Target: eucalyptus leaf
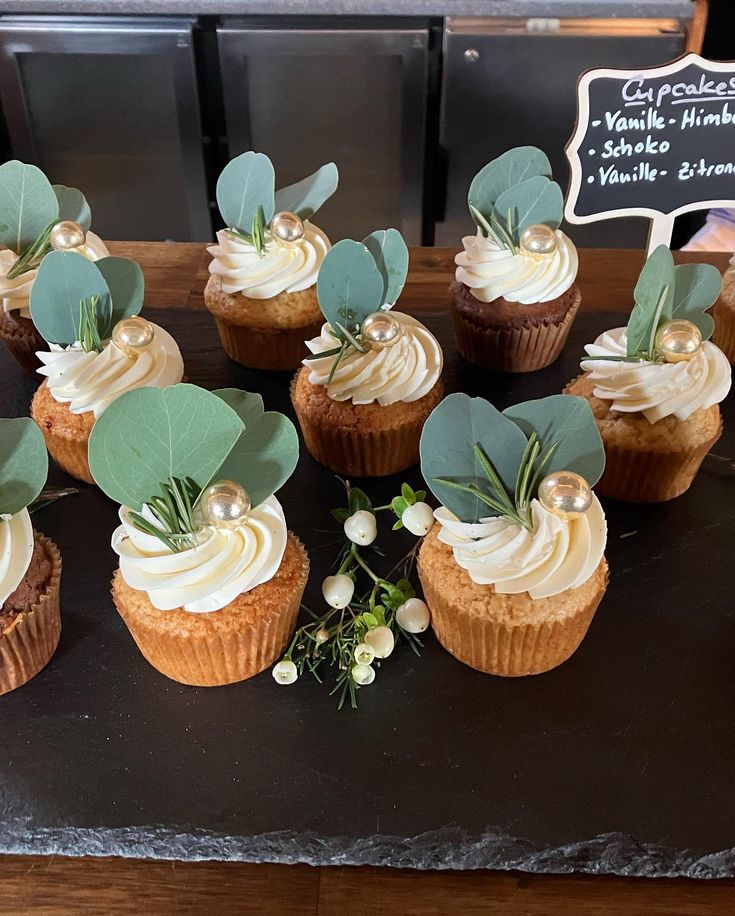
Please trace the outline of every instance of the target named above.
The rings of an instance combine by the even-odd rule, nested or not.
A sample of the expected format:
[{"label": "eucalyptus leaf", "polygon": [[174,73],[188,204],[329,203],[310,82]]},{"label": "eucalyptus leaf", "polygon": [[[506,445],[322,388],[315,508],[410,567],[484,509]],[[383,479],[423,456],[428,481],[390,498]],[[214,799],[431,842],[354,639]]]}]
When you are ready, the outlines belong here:
[{"label": "eucalyptus leaf", "polygon": [[112,306],[112,311],[107,325],[100,327],[103,337],[109,337],[115,324],[123,318],[134,316],[138,314],[142,308],[144,295],[144,278],[142,270],[138,264],[134,261],[118,257],[106,257],[97,260],[94,264],[106,281],[110,294]]},{"label": "eucalyptus leaf", "polygon": [[0,166],[0,243],[19,255],[53,222],[58,219],[58,201],[51,184],[41,170],[35,166],[23,163],[17,160],[12,160]]},{"label": "eucalyptus leaf", "polygon": [[302,220],[310,218],[336,191],[339,179],[337,166],[331,162],[324,165],[313,174],[292,185],[279,189],[275,194],[275,211],[290,211],[296,213]]},{"label": "eucalyptus leaf", "polygon": [[265,224],[269,224],[274,212],[275,174],[271,161],[266,155],[250,151],[242,154],[229,162],[220,175],[216,187],[216,196],[219,209],[223,219],[228,227],[246,233],[251,232],[254,219],[259,207],[263,208]]},{"label": "eucalyptus leaf", "polygon": [[224,400],[198,386],[182,383],[162,389],[144,387],[127,392],[112,402],[94,424],[89,443],[89,461],[92,475],[99,486],[111,499],[136,511],[160,491],[160,486],[172,477],[193,479],[199,487],[204,487],[218,471],[240,437],[244,427],[241,419]]},{"label": "eucalyptus leaf", "polygon": [[675,277],[673,257],[669,249],[664,245],[659,245],[649,256],[639,276],[634,292],[635,305],[627,325],[627,356],[633,356],[640,351],[646,351],[648,347],[661,298],[668,289],[661,314],[666,315],[671,314],[671,306],[674,296]]},{"label": "eucalyptus leaf", "polygon": [[57,184],[51,185],[58,201],[58,220],[70,220],[79,224],[87,232],[91,225],[91,210],[83,193],[78,189]]},{"label": "eucalyptus leaf", "polygon": [[466,485],[473,485],[486,490],[487,479],[473,449],[478,443],[491,462],[509,493],[513,493],[519,468],[527,443],[526,437],[516,423],[482,398],[471,398],[462,392],[448,396],[436,407],[425,423],[420,440],[421,470],[428,486],[440,502],[462,521],[469,522],[499,514],[469,493],[454,489],[440,482],[439,477]]},{"label": "eucalyptus leaf", "polygon": [[97,308],[99,328],[105,328],[109,326],[112,315],[111,297],[105,278],[96,265],[81,254],[74,252],[53,251],[46,255],[40,265],[31,291],[30,302],[31,316],[36,327],[47,342],[68,346],[75,342],[78,333],[81,301],[99,296]]},{"label": "eucalyptus leaf", "polygon": [[262,396],[256,393],[247,392],[240,389],[229,388],[215,390],[213,393],[226,402],[238,415],[242,421],[246,430],[250,429],[264,414],[264,405]]},{"label": "eucalyptus leaf", "polygon": [[377,230],[366,237],[363,242],[372,255],[383,278],[383,287],[382,304],[394,305],[400,295],[405,283],[408,271],[409,255],[408,249],[399,230],[391,228],[386,230]]},{"label": "eucalyptus leaf", "polygon": [[[570,470],[582,475],[591,487],[600,479],[605,465],[605,454],[602,440],[588,401],[580,397],[559,394],[518,404],[506,409],[503,414],[519,426],[527,439],[535,430],[543,450],[557,443],[548,471]],[[488,455],[494,460],[493,452]]]},{"label": "eucalyptus leaf", "polygon": [[44,440],[40,430],[32,419],[22,418],[0,419],[0,514],[16,514],[31,504],[38,496],[46,481],[48,469],[48,456]]},{"label": "eucalyptus leaf", "polygon": [[237,481],[248,491],[253,507],[257,507],[281,488],[293,473],[297,464],[299,455],[299,439],[293,423],[285,416],[276,412],[263,412],[253,423],[253,412],[245,402],[243,420],[248,417],[250,425],[245,429],[214,477]]},{"label": "eucalyptus leaf", "polygon": [[383,302],[384,280],[373,256],[364,244],[346,239],[337,243],[326,255],[319,271],[317,282],[317,295],[322,312],[334,330],[341,323],[352,333],[357,329],[367,315],[379,309]]},{"label": "eucalyptus leaf", "polygon": [[499,195],[494,206],[493,216],[511,232],[514,243],[518,243],[521,231],[526,226],[543,223],[555,230],[561,223],[563,212],[563,199],[561,189],[557,184],[542,176],[534,176],[510,188]]},{"label": "eucalyptus leaf", "polygon": [[479,171],[471,183],[468,194],[468,204],[485,217],[489,218],[498,199],[502,193],[528,179],[537,176],[542,176],[550,179],[552,175],[551,165],[546,154],[536,147],[526,146],[511,149],[490,162]]},{"label": "eucalyptus leaf", "polygon": [[670,314],[664,316],[665,320],[676,318],[683,318],[691,321],[699,327],[703,340],[710,339],[714,329],[714,320],[706,311],[717,299],[721,291],[722,281],[720,273],[714,266],[707,264],[687,264],[674,267],[674,291]]}]

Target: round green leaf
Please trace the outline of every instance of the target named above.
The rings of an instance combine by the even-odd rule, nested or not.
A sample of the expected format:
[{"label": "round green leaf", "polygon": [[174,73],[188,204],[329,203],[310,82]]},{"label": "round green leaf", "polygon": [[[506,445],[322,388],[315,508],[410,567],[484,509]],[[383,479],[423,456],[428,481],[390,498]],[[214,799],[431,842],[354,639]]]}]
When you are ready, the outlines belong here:
[{"label": "round green leaf", "polygon": [[110,498],[137,511],[172,477],[192,478],[200,488],[206,486],[224,462],[243,431],[243,423],[234,410],[214,394],[196,386],[182,383],[164,389],[146,388],[135,389],[116,399],[95,422],[89,442],[89,463],[94,480]]},{"label": "round green leaf", "polygon": [[671,304],[671,313],[664,318],[683,318],[691,321],[698,326],[705,340],[710,338],[714,330],[714,319],[705,311],[712,306],[720,294],[722,283],[720,272],[711,264],[687,264],[676,266],[674,270],[674,292]]},{"label": "round green leaf", "polygon": [[551,165],[545,153],[535,147],[525,146],[511,149],[490,162],[479,171],[471,183],[468,195],[468,204],[486,217],[490,216],[497,200],[503,192],[528,179],[537,176],[552,177]]},{"label": "round green leaf", "polygon": [[275,173],[270,159],[264,154],[250,151],[242,154],[229,162],[220,175],[216,188],[216,198],[221,215],[227,226],[245,233],[251,233],[254,218],[259,207],[263,208],[266,225],[270,222],[274,212]]},{"label": "round green leaf", "polygon": [[40,493],[46,481],[48,468],[48,457],[43,436],[34,421],[29,418],[0,419],[0,514],[15,514],[32,503]]},{"label": "round green leaf", "polygon": [[[591,487],[600,479],[605,465],[605,455],[603,443],[588,401],[584,398],[567,395],[554,395],[522,403],[508,408],[502,413],[520,427],[527,439],[535,430],[543,451],[556,442],[557,446],[546,471],[571,470],[582,475]],[[494,453],[489,453],[492,460]]]},{"label": "round green leaf", "polygon": [[36,327],[47,342],[70,346],[78,339],[80,304],[83,299],[99,297],[97,310],[100,330],[109,327],[112,314],[110,291],[104,277],[96,265],[81,254],[74,252],[52,251],[43,258],[31,291],[30,304],[31,316]]},{"label": "round green leaf", "polygon": [[144,295],[144,278],[142,270],[138,264],[134,261],[118,257],[105,257],[94,262],[96,267],[105,279],[110,292],[112,307],[112,312],[107,326],[101,329],[102,337],[109,337],[115,324],[123,318],[134,316],[138,314],[142,308]]},{"label": "round green leaf", "polygon": [[560,225],[563,213],[563,199],[560,186],[543,176],[535,176],[524,181],[501,193],[495,203],[493,213],[496,219],[505,225],[508,231],[512,230],[513,241],[517,244],[522,229],[530,225],[543,223],[555,229]]},{"label": "round green leaf", "polygon": [[51,185],[41,170],[32,165],[25,164],[17,160],[13,160],[0,165],[0,243],[20,255],[48,226],[58,218],[58,200]]},{"label": "round green leaf", "polygon": [[355,241],[346,239],[337,243],[326,255],[319,271],[317,282],[317,295],[322,312],[334,330],[339,323],[353,333],[359,327],[366,316],[380,308],[383,303],[384,280],[374,258],[365,245]]},{"label": "round green leaf", "polygon": [[276,191],[274,207],[276,212],[286,210],[296,213],[302,219],[309,219],[335,192],[338,185],[338,169],[334,163],[327,163],[311,175],[299,182]]},{"label": "round green leaf", "polygon": [[383,287],[382,304],[394,305],[398,298],[404,286],[408,271],[409,255],[408,249],[399,230],[392,229],[378,230],[372,233],[363,240],[363,244],[367,247],[374,259],[383,278]]},{"label": "round green leaf", "polygon": [[666,290],[666,295],[660,315],[670,315],[674,294],[675,277],[673,257],[669,249],[664,245],[659,245],[649,256],[639,276],[634,292],[635,305],[627,325],[627,355],[632,356],[641,351],[647,351],[654,327],[658,322],[658,310],[661,299]]},{"label": "round green leaf", "polygon": [[89,230],[91,223],[91,211],[88,203],[82,192],[75,188],[54,184],[52,186],[58,202],[58,220],[70,220],[79,224],[85,231]]}]

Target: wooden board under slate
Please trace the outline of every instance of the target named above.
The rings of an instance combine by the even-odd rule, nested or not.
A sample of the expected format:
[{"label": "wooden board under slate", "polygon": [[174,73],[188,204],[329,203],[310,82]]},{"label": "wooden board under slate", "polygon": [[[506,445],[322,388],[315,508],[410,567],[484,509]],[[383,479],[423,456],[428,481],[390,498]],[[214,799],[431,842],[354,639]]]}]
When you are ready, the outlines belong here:
[{"label": "wooden board under slate", "polygon": [[[335,864],[377,864],[426,868],[492,868],[656,875],[725,876],[735,874],[735,743],[732,738],[735,715],[735,563],[735,477],[735,408],[724,403],[725,433],[688,494],[669,504],[639,507],[608,502],[610,586],[584,643],[568,663],[540,677],[512,680],[484,676],[459,664],[428,635],[421,660],[405,649],[383,664],[374,685],[360,692],[360,710],[338,710],[326,690],[307,678],[288,688],[276,686],[268,672],[246,683],[215,689],[188,688],[169,681],[146,664],[114,609],[108,590],[116,559],[108,543],[116,520],[115,508],[97,489],[80,484],[80,493],[37,515],[36,525],[58,542],[64,558],[62,643],[48,667],[26,686],[0,700],[4,751],[0,755],[0,851]],[[425,317],[447,350],[446,388],[486,396],[500,406],[558,391],[576,373],[582,344],[625,319],[619,312],[581,312],[564,355],[555,366],[530,376],[500,376],[467,367],[454,355],[449,318],[436,312]],[[207,312],[170,309],[154,315],[180,341],[189,380],[209,387],[237,386],[262,393],[269,407],[290,412],[287,375],[254,374],[226,360]],[[304,453],[297,473],[280,494],[289,523],[307,545],[313,565],[307,601],[318,606],[320,580],[329,570],[339,534],[328,512],[341,498],[339,482]],[[0,352],[0,416],[25,414],[35,386]],[[364,484],[379,503],[395,493],[401,477]],[[395,558],[413,542],[406,533],[385,540]],[[417,468],[404,477],[416,487],[420,481]],[[69,482],[54,471],[52,482]]]}]

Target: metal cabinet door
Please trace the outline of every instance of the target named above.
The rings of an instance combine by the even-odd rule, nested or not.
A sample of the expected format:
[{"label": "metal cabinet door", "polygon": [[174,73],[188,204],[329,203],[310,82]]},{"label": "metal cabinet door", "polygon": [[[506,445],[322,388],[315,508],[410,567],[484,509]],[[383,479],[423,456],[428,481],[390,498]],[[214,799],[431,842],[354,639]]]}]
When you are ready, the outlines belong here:
[{"label": "metal cabinet door", "polygon": [[[458,246],[462,235],[475,231],[465,202],[469,185],[476,172],[487,162],[511,147],[528,144],[537,146],[549,154],[555,178],[566,192],[569,168],[563,150],[573,131],[576,117],[576,79],[586,69],[605,66],[628,67],[656,65],[678,56],[684,49],[684,33],[676,20],[560,20],[554,32],[528,32],[525,21],[448,19],[444,34],[444,57],[441,111],[441,143],[446,160],[447,180],[445,208],[436,225],[436,245]],[[568,227],[571,238],[580,246],[639,247],[645,244],[648,222],[640,219],[617,219]]]},{"label": "metal cabinet door", "polygon": [[407,242],[420,245],[421,237],[429,28],[407,25],[384,28],[352,26],[345,24],[305,26],[302,22],[264,23],[257,20],[228,20],[218,30],[229,152],[232,157],[250,148],[267,153],[274,163],[279,187],[297,181],[326,162],[334,159],[340,171],[340,188],[319,213],[318,222],[333,240],[345,237],[360,238],[377,228],[393,226],[402,230]]},{"label": "metal cabinet door", "polygon": [[77,186],[85,192],[93,211],[93,228],[106,239],[175,240],[209,240],[212,234],[204,168],[192,34],[194,19],[164,19],[66,18],[45,16],[0,18],[0,93],[14,157],[39,165],[54,182]]}]

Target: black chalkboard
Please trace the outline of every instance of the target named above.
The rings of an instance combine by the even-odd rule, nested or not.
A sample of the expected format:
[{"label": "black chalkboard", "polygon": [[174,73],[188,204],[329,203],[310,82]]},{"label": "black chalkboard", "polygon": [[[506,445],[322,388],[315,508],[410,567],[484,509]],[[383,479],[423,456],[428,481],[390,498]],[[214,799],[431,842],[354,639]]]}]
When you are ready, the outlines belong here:
[{"label": "black chalkboard", "polygon": [[639,70],[594,69],[583,74],[578,83],[578,122],[566,151],[572,171],[565,216],[571,222],[582,223],[618,216],[647,216],[654,220],[652,245],[669,242],[673,216],[692,210],[718,206],[735,206],[735,62],[711,62],[690,53],[667,65]]}]

